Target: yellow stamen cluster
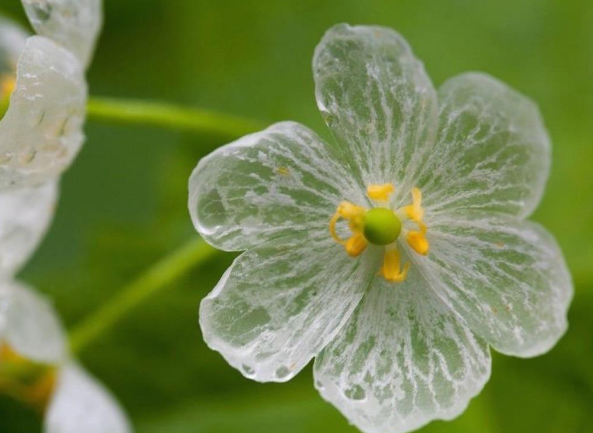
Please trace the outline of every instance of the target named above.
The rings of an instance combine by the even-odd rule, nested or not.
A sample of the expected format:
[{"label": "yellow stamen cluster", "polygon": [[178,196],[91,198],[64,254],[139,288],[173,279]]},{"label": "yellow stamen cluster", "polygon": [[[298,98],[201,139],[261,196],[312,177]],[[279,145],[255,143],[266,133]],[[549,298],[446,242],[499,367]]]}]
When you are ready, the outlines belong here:
[{"label": "yellow stamen cluster", "polygon": [[55,368],[50,366],[34,362],[22,356],[14,351],[10,346],[4,344],[0,346],[0,392],[31,406],[41,412],[45,410],[54,391],[57,377]]},{"label": "yellow stamen cluster", "polygon": [[[426,256],[429,252],[429,243],[426,237],[428,228],[424,222],[424,210],[422,206],[422,194],[418,188],[413,188],[412,193],[412,203],[395,211],[389,210],[393,215],[385,210],[381,211],[390,218],[377,218],[376,212],[374,213],[361,206],[345,201],[340,204],[330,221],[329,230],[333,239],[344,247],[349,256],[356,257],[362,253],[370,243],[384,247],[384,262],[380,273],[387,281],[397,283],[402,282],[406,279],[411,263],[402,264],[400,251],[397,246],[397,241],[400,231],[404,233],[407,242],[410,248],[420,255]],[[367,194],[370,199],[385,205],[396,188],[391,184],[368,185]],[[348,239],[343,239],[338,235],[336,225],[342,219],[348,222],[348,226],[352,234]],[[417,229],[402,228],[401,222],[410,221],[416,225]],[[379,234],[373,243],[369,233]],[[365,237],[365,231],[370,238]],[[387,208],[379,206],[382,210]]]}]

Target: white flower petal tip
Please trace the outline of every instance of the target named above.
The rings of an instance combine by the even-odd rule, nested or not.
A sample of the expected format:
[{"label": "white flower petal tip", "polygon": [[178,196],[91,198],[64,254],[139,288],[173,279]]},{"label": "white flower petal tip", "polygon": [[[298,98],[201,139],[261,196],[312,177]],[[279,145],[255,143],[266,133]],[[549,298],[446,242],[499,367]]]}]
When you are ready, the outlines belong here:
[{"label": "white flower petal tip", "polygon": [[7,279],[14,275],[29,258],[34,251],[45,234],[53,217],[58,195],[58,186],[56,182],[51,182],[42,186],[0,192],[0,279]]},{"label": "white flower petal tip", "polygon": [[354,26],[339,24],[328,30],[315,50],[313,62],[317,104],[328,126],[339,143],[347,159],[360,174],[363,184],[397,183],[399,187],[396,195],[412,187],[413,176],[423,163],[434,141],[437,126],[438,112],[436,91],[422,64],[414,55],[410,47],[403,37],[394,31],[385,27]]},{"label": "white flower petal tip", "polygon": [[86,108],[87,88],[80,62],[70,52],[44,37],[35,36],[29,38],[18,62],[16,86],[11,96],[9,109],[0,123],[0,190],[37,185],[53,179],[68,167],[78,152],[84,140],[84,135],[82,131]]},{"label": "white flower petal tip", "polygon": [[261,382],[285,382],[298,373],[324,346],[330,342],[344,325],[363,295],[374,276],[372,262],[358,263],[336,252],[340,251],[327,236],[302,238],[294,236],[289,238],[280,238],[248,251],[237,258],[212,292],[202,302],[200,308],[200,322],[205,340],[212,349],[219,351],[232,366],[240,370],[245,376]]},{"label": "white flower petal tip", "polygon": [[574,290],[562,252],[551,235],[537,225],[525,221],[541,200],[550,169],[550,141],[536,104],[488,75],[472,73],[450,79],[437,93],[423,67],[399,33],[380,27],[337,25],[328,31],[315,51],[313,67],[318,105],[336,141],[328,144],[302,125],[286,122],[241,139],[212,153],[200,162],[190,178],[190,212],[197,231],[214,247],[235,251],[246,250],[228,270],[212,293],[200,303],[200,323],[206,343],[246,376],[261,381],[288,381],[315,357],[314,374],[318,391],[364,433],[405,433],[437,419],[448,420],[460,415],[489,379],[491,368],[490,348],[515,356],[532,357],[550,350],[567,329],[567,312]]},{"label": "white flower petal tip", "polygon": [[477,211],[510,215],[522,218],[529,216],[540,202],[550,170],[551,158],[551,143],[538,108],[532,101],[496,79],[481,73],[466,73],[448,80],[439,90],[440,118],[437,140],[419,183],[426,191],[425,198],[426,210],[432,214]]},{"label": "white flower petal tip", "polygon": [[33,361],[49,364],[57,364],[66,359],[67,347],[64,329],[53,307],[49,301],[31,289],[22,284],[14,282],[1,282],[0,287],[0,343],[4,342],[17,353]]},{"label": "white flower petal tip", "polygon": [[44,423],[44,433],[130,433],[132,429],[124,413],[113,395],[81,368],[72,362],[64,366],[60,371],[55,392],[47,412]]},{"label": "white flower petal tip", "polygon": [[497,351],[510,355],[524,357],[538,356],[550,350],[567,330],[567,314],[574,292],[573,283],[561,251],[553,237],[538,224],[510,219],[484,219],[476,218],[461,220],[443,220],[433,226],[432,235],[433,254],[427,257],[426,270],[443,301],[468,322],[472,330],[483,338]]},{"label": "white flower petal tip", "polygon": [[22,0],[26,12],[32,25],[38,34],[50,38],[71,51],[79,58],[83,65],[88,66],[103,22],[102,5],[102,0]]},{"label": "white flower petal tip", "polygon": [[410,277],[395,289],[383,279],[377,279],[360,304],[349,323],[332,343],[327,346],[316,359],[314,371],[316,387],[324,398],[336,406],[348,419],[365,433],[401,433],[414,430],[436,419],[451,420],[464,411],[470,399],[479,393],[490,377],[491,361],[487,344],[474,336],[470,329],[436,298],[421,273],[412,269]]}]

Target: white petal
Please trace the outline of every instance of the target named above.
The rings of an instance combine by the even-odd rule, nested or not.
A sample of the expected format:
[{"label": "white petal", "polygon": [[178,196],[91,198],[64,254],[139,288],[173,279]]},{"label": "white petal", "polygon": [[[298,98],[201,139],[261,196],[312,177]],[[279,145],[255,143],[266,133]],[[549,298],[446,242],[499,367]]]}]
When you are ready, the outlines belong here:
[{"label": "white petal", "polygon": [[452,419],[464,411],[470,399],[478,393],[489,378],[491,361],[487,345],[473,334],[431,291],[427,282],[416,268],[412,268],[407,280],[400,284],[392,284],[378,277],[346,326],[334,341],[325,348],[315,362],[314,373],[317,387],[322,396],[337,407],[349,420],[365,433],[396,433],[414,430],[434,419]]},{"label": "white petal", "polygon": [[287,381],[299,372],[336,334],[347,320],[362,296],[378,267],[372,251],[365,253],[365,257],[354,259],[348,257],[343,248],[330,239],[326,234],[316,239],[303,237],[279,238],[262,246],[251,249],[238,257],[209,296],[202,301],[200,309],[200,322],[205,340],[212,349],[219,351],[232,366],[241,370],[244,375],[259,381]]},{"label": "white petal", "polygon": [[4,328],[0,333],[3,340],[15,351],[26,358],[43,363],[54,364],[61,362],[65,358],[66,350],[66,336],[56,312],[50,302],[44,297],[24,285],[14,282],[1,282],[0,287],[1,308],[0,315],[4,315],[4,324],[0,326]]},{"label": "white petal", "polygon": [[25,46],[28,35],[20,26],[6,19],[0,18],[0,78],[2,78],[5,74],[14,75],[19,57]]},{"label": "white petal", "polygon": [[27,14],[32,25],[38,34],[51,38],[76,54],[83,64],[87,66],[92,56],[102,23],[102,0],[22,0]]},{"label": "white petal", "polygon": [[422,260],[422,267],[431,280],[437,293],[462,317],[467,321],[472,330],[483,338],[497,350],[506,354],[526,357],[539,355],[551,349],[567,329],[567,310],[573,294],[572,282],[562,254],[554,239],[545,229],[534,223],[516,221],[508,219],[443,220],[430,227],[429,234],[431,252],[427,258]]},{"label": "white petal", "polygon": [[463,212],[469,210],[481,210],[525,217],[533,211],[541,199],[550,168],[550,142],[537,106],[527,98],[511,89],[504,84],[484,74],[468,73],[449,80],[439,91],[440,103],[440,123],[437,141],[418,186],[423,190],[426,213]]},{"label": "white petal", "polygon": [[51,182],[42,186],[21,189],[4,192],[0,192],[0,279],[6,279],[14,275],[27,260],[36,249],[43,236],[44,236],[53,217],[58,194],[57,182]]},{"label": "white petal", "polygon": [[127,419],[120,406],[111,393],[87,373],[77,365],[71,363],[64,366],[60,371],[56,390],[45,417],[44,426],[44,433],[129,433],[131,429]]},{"label": "white petal", "polygon": [[344,151],[346,158],[361,173],[363,184],[395,182],[398,191],[408,191],[413,185],[416,172],[433,144],[437,123],[437,100],[434,88],[421,62],[416,59],[407,43],[399,34],[388,28],[360,26],[352,27],[342,23],[330,29],[326,34],[316,49],[313,65],[316,87],[317,103],[328,125]]},{"label": "white petal", "polygon": [[17,86],[11,97],[10,107],[0,124],[0,190],[35,185],[52,179],[66,169],[80,148],[84,138],[82,127],[85,114],[86,96],[86,85],[80,63],[71,53],[44,37],[37,36],[29,38],[19,61],[17,73]]},{"label": "white petal", "polygon": [[250,135],[217,150],[201,160],[191,176],[189,184],[190,193],[189,206],[192,219],[197,230],[212,245],[225,250],[242,250],[283,234],[307,231],[322,231],[327,234],[329,220],[342,199],[361,204],[365,201],[362,189],[352,183],[351,177],[330,153],[327,145],[313,132],[301,125],[291,122],[283,122],[272,126],[264,131]]}]

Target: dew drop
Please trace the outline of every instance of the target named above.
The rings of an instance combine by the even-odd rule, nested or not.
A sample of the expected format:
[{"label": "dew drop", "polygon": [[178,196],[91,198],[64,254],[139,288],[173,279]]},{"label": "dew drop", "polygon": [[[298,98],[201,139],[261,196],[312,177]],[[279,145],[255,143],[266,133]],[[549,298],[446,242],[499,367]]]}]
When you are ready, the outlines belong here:
[{"label": "dew drop", "polygon": [[290,369],[285,366],[282,366],[276,370],[276,377],[279,379],[283,379],[287,377],[290,373]]},{"label": "dew drop", "polygon": [[250,377],[254,376],[255,372],[255,370],[251,367],[245,364],[241,364],[241,369],[245,375]]}]

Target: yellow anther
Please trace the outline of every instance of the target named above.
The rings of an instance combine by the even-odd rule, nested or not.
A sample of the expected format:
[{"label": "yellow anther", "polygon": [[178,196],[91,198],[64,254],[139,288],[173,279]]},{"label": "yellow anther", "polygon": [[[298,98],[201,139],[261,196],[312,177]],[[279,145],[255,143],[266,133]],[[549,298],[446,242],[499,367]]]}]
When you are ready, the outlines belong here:
[{"label": "yellow anther", "polygon": [[360,233],[356,233],[346,241],[345,246],[346,251],[350,257],[356,257],[362,253],[367,247],[368,243],[364,236]]},{"label": "yellow anther", "polygon": [[348,221],[350,230],[354,233],[361,233],[364,218],[365,208],[353,204],[345,201],[338,206],[335,214],[331,218],[329,226],[329,230],[332,237],[335,241],[345,246],[347,241],[340,238],[336,230],[336,224],[340,219],[344,219]]},{"label": "yellow anther", "polygon": [[384,202],[388,201],[390,196],[394,191],[394,186],[390,182],[385,184],[377,185],[369,185],[367,188],[367,193],[368,197],[374,200],[379,201],[384,201]]},{"label": "yellow anther", "polygon": [[422,194],[419,188],[412,188],[412,194],[413,200],[412,204],[404,207],[404,209],[408,218],[416,222],[423,220],[424,214],[424,210],[422,207]]},{"label": "yellow anther", "polygon": [[426,237],[427,229],[426,225],[420,221],[416,221],[420,229],[419,231],[410,231],[407,236],[407,241],[411,248],[419,254],[424,256],[428,254],[430,246],[428,241]]},{"label": "yellow anther", "polygon": [[391,248],[386,251],[384,255],[384,262],[383,266],[380,271],[380,273],[388,282],[398,283],[402,282],[406,279],[410,264],[408,263],[405,264],[402,270],[401,263],[401,259],[399,251],[395,248]]}]

